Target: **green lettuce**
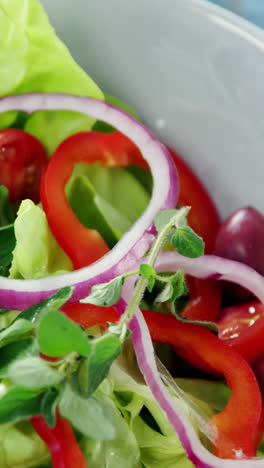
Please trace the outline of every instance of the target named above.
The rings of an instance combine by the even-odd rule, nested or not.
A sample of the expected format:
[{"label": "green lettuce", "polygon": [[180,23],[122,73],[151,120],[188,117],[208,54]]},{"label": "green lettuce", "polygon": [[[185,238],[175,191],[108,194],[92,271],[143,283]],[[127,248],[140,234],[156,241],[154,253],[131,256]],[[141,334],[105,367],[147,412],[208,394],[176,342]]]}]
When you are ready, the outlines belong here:
[{"label": "green lettuce", "polygon": [[24,200],[21,204],[14,225],[16,240],[16,246],[13,252],[13,259],[9,275],[12,278],[33,279],[56,274],[62,274],[72,270],[72,265],[68,257],[57,243],[50,230],[47,221],[46,216],[42,209],[30,200]]},{"label": "green lettuce", "polygon": [[[76,64],[65,45],[57,37],[41,5],[35,0],[2,0],[0,6],[0,28],[1,32],[0,43],[1,52],[0,57],[1,76],[0,81],[0,96],[31,92],[53,92],[66,93],[103,99],[103,94],[90,77]],[[91,129],[95,121],[93,118],[68,111],[62,111],[50,112],[46,111],[36,113],[27,119],[24,129],[38,137],[46,147],[49,153],[53,152],[57,145],[68,136],[78,131]],[[18,112],[11,112],[0,115],[0,127],[4,128],[14,124],[18,116]]]},{"label": "green lettuce", "polygon": [[[89,165],[85,164],[77,164],[74,169],[73,175],[73,179],[79,176],[88,178],[96,193],[96,202],[98,207],[105,217],[108,222],[119,236],[130,228],[146,208],[149,202],[150,195],[138,180],[126,169],[121,167],[111,168],[105,168],[99,163]],[[75,207],[82,205],[79,198],[75,196],[76,202]],[[89,213],[89,204],[86,203],[87,209],[87,213]],[[72,200],[73,196],[68,191],[68,194]]]},{"label": "green lettuce", "polygon": [[[77,166],[70,182],[67,187],[67,193],[70,204],[81,222],[89,228],[97,229],[111,248],[114,244],[139,216],[148,204],[149,196],[141,184],[124,168],[104,168],[100,164],[86,165],[82,164]],[[45,213],[40,206],[36,205],[30,200],[24,200],[20,205],[14,225],[14,230],[16,241],[16,245],[13,251],[13,258],[9,274],[11,278],[33,279],[51,275],[63,274],[72,270],[72,263],[55,239],[49,227]]]},{"label": "green lettuce", "polygon": [[49,459],[49,454],[45,443],[41,440],[28,421],[24,421],[16,424],[4,425],[0,425],[0,464],[1,468],[22,468],[45,467]]}]

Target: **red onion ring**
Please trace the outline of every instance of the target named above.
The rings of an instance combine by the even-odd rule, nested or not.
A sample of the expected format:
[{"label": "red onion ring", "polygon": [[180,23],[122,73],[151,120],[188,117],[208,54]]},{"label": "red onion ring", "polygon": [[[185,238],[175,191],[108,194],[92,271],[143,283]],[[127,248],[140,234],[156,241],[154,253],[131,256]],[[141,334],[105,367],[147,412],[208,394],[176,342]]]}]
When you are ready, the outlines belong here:
[{"label": "red onion ring", "polygon": [[121,273],[130,270],[135,262],[145,254],[153,240],[153,220],[157,212],[163,209],[175,208],[178,197],[178,178],[174,164],[167,150],[150,131],[128,114],[104,102],[89,98],[62,94],[50,94],[30,94],[10,96],[0,99],[0,113],[12,110],[19,110],[29,114],[41,110],[70,110],[90,115],[111,125],[123,133],[135,143],[148,163],[153,176],[153,192],[149,205],[143,214],[110,252],[93,264],[85,268],[63,275],[34,280],[19,280],[0,277],[0,308],[22,310],[44,299],[62,287],[68,285],[75,286],[71,300],[76,301],[87,296],[92,285],[108,281]]},{"label": "red onion ring", "polygon": [[[148,328],[142,313],[138,308],[128,327],[132,330],[132,338],[138,364],[147,384],[151,390],[155,399],[166,415],[168,420],[177,434],[189,460],[198,468],[262,468],[264,459],[243,459],[243,453],[237,452],[237,460],[221,459],[212,454],[203,446],[192,425],[180,406],[163,384],[157,367],[153,345]],[[185,272],[199,278],[206,278],[214,276],[218,279],[223,279],[235,282],[247,288],[264,302],[264,278],[251,268],[236,262],[212,256],[206,256],[193,259],[184,257],[175,252],[163,252],[159,256],[155,265],[156,271],[175,271],[179,268],[184,268]],[[131,298],[134,287],[135,278],[127,278],[123,291],[123,299],[118,302],[115,307],[122,314]]]}]

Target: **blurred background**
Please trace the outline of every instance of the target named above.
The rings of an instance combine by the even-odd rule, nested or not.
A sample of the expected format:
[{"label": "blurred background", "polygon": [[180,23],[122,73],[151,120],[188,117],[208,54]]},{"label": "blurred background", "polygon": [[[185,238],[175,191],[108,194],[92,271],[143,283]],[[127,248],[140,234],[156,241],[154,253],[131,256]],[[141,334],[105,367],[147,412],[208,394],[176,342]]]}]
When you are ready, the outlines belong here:
[{"label": "blurred background", "polygon": [[259,26],[264,28],[264,0],[211,0],[212,2],[217,4],[225,8],[229,9],[238,14],[245,17],[245,18]]}]

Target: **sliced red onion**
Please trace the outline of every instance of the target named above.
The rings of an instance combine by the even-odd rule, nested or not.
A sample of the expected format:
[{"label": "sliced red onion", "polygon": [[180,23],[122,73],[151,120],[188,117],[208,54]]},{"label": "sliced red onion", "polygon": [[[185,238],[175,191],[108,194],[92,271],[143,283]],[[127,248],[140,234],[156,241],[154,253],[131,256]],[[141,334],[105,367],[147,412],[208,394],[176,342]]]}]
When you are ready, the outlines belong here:
[{"label": "sliced red onion", "polygon": [[264,302],[264,277],[248,266],[244,264],[212,255],[207,255],[196,258],[188,258],[181,255],[176,252],[161,252],[154,267],[159,271],[175,271],[179,268],[183,268],[185,273],[198,278],[209,279],[223,280],[235,283],[247,289],[257,297],[262,302]]},{"label": "sliced red onion", "polygon": [[128,114],[104,102],[84,97],[60,94],[29,94],[6,97],[0,100],[0,113],[12,110],[18,110],[29,113],[41,110],[69,110],[83,113],[105,122],[116,128],[127,136],[137,145],[150,167],[153,178],[153,191],[149,205],[143,214],[110,252],[92,265],[68,274],[33,280],[17,280],[0,277],[0,307],[21,310],[44,299],[60,288],[66,285],[74,286],[72,300],[78,300],[87,296],[92,285],[108,281],[122,272],[130,270],[135,262],[147,251],[153,240],[153,219],[159,210],[176,207],[178,195],[178,179],[175,167],[167,150],[150,131]]},{"label": "sliced red onion", "polygon": [[[183,411],[181,407],[168,391],[162,381],[157,367],[154,349],[148,328],[144,318],[140,310],[138,309],[130,323],[129,327],[132,332],[132,338],[138,364],[147,384],[151,390],[155,399],[160,406],[177,435],[188,457],[195,467],[200,468],[259,468],[263,467],[263,459],[243,459],[243,451],[236,451],[237,460],[221,459],[212,454],[203,446],[190,421]],[[126,282],[124,289],[124,299],[119,301],[116,307],[119,312],[123,313],[131,297],[131,280]],[[160,261],[159,268],[164,272],[163,266],[171,264],[167,258],[167,263]],[[174,256],[174,267],[179,257],[176,261],[174,252],[169,252],[169,257]],[[177,264],[177,269],[181,264]]]}]

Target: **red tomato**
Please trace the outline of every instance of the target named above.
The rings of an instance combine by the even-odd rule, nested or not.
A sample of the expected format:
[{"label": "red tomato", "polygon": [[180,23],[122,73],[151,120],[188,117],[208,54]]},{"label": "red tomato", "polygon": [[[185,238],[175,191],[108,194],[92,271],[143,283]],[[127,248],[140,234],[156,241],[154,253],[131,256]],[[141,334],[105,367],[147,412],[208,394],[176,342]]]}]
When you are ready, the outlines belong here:
[{"label": "red tomato", "polygon": [[263,338],[264,334],[264,305],[257,301],[247,303],[233,306],[222,310],[221,314],[221,318],[218,322],[219,330],[219,338],[226,341],[226,343],[235,348],[247,361],[251,362],[257,358],[260,354],[264,352],[264,342]]},{"label": "red tomato", "polygon": [[21,130],[15,129],[0,130],[0,183],[8,188],[10,201],[14,203],[17,203],[26,198],[31,198],[34,202],[38,202],[40,198],[39,193],[40,179],[47,161],[46,153],[44,148],[40,142],[33,136]]},{"label": "red tomato", "polygon": [[188,221],[193,230],[205,240],[205,252],[210,253],[213,251],[216,237],[220,224],[220,220],[219,215],[215,206],[207,191],[199,179],[188,165],[179,155],[169,148],[168,148],[172,157],[175,162],[179,175],[180,184],[179,205],[184,206],[191,206],[192,208],[188,216]]}]

